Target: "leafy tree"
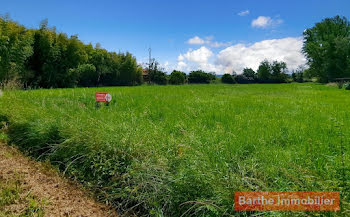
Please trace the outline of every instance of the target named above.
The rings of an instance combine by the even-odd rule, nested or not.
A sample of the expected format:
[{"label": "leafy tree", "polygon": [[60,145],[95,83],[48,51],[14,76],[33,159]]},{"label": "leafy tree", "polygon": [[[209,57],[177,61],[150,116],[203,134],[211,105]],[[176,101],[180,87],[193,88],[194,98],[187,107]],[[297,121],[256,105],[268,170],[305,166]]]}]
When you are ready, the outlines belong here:
[{"label": "leafy tree", "polygon": [[269,61],[265,60],[261,62],[257,71],[257,78],[259,82],[266,83],[266,82],[273,83],[282,83],[286,82],[288,77],[287,72],[287,66],[285,62],[272,61],[274,62],[270,63]]},{"label": "leafy tree", "polygon": [[304,38],[303,52],[306,56],[310,69],[319,79],[319,81],[324,82],[334,81],[337,77],[350,77],[350,63],[349,59],[350,53],[350,22],[344,17],[336,16],[332,18],[327,18],[318,23],[317,22],[313,28],[306,29],[303,34]]},{"label": "leafy tree", "polygon": [[109,52],[97,44],[95,48],[90,44],[84,45],[75,34],[69,37],[63,33],[57,33],[55,27],[49,28],[47,19],[41,22],[39,29],[27,29],[6,18],[0,18],[0,85],[15,79],[21,82],[24,87],[42,87],[46,88],[53,87],[73,87],[77,85],[84,86],[115,85],[136,85],[142,83],[142,69],[138,66],[135,58],[129,53],[121,53]]},{"label": "leafy tree", "polygon": [[255,82],[253,78],[249,77],[247,77],[243,74],[239,74],[241,75],[237,75],[234,77],[235,81],[236,82],[240,84],[248,84],[253,83]]},{"label": "leafy tree", "polygon": [[257,71],[257,76],[259,80],[259,82],[268,82],[271,76],[271,68],[269,62],[266,60],[265,60],[261,62]]},{"label": "leafy tree", "polygon": [[201,70],[196,70],[198,71],[194,71],[190,72],[189,76],[188,77],[188,82],[191,83],[209,83],[213,80],[217,78],[216,77],[213,73],[207,73]]},{"label": "leafy tree", "polygon": [[153,61],[152,61],[148,71],[149,75],[149,81],[156,84],[160,84],[162,85],[167,84],[167,78],[166,73],[163,72],[159,67],[159,63],[153,59]]},{"label": "leafy tree", "polygon": [[159,70],[158,70],[154,72],[152,76],[152,81],[156,84],[164,85],[167,84],[167,78],[165,72],[163,72]]},{"label": "leafy tree", "polygon": [[221,78],[222,83],[225,83],[230,84],[234,83],[234,80],[232,75],[228,74],[224,74]]},{"label": "leafy tree", "polygon": [[250,78],[254,80],[256,79],[256,73],[253,69],[249,68],[244,68],[243,71],[243,75],[248,78]]},{"label": "leafy tree", "polygon": [[292,76],[292,80],[295,82],[299,82],[300,83],[304,82],[304,76],[305,70],[303,66],[299,66],[297,70],[293,71],[293,72],[291,76]]},{"label": "leafy tree", "polygon": [[78,85],[87,87],[92,86],[96,83],[96,68],[94,65],[90,64],[83,64],[74,69],[70,69],[72,74],[77,74],[79,78]]},{"label": "leafy tree", "polygon": [[303,74],[304,76],[303,72],[297,72],[296,75],[296,82],[302,83],[303,81],[304,83],[304,79]]},{"label": "leafy tree", "polygon": [[120,58],[120,66],[119,70],[120,72],[119,74],[118,85],[132,85],[136,84],[135,78],[136,78],[137,71],[138,67],[137,63],[136,58],[133,57],[131,53],[127,52],[126,54],[119,54]]},{"label": "leafy tree", "polygon": [[175,70],[170,74],[169,79],[169,83],[172,84],[184,84],[186,80],[186,74],[183,72],[177,71]]},{"label": "leafy tree", "polygon": [[215,72],[210,72],[208,73],[207,74],[209,78],[211,82],[212,81],[216,80],[217,77],[216,76]]},{"label": "leafy tree", "polygon": [[144,82],[143,79],[143,75],[142,77],[143,71],[142,65],[141,67],[140,64],[137,68],[137,69],[134,76],[134,83],[140,85]]},{"label": "leafy tree", "polygon": [[24,80],[22,79],[27,76],[25,66],[27,59],[31,56],[33,52],[32,45],[33,40],[31,32],[29,32],[23,27],[5,17],[6,18],[0,18],[0,83],[5,84],[11,80],[16,79]]},{"label": "leafy tree", "polygon": [[110,71],[110,66],[108,63],[108,52],[104,49],[96,47],[89,61],[89,63],[94,65],[96,69],[96,71],[97,77],[95,86],[99,86],[101,83],[102,85],[101,81],[102,77]]},{"label": "leafy tree", "polygon": [[270,82],[277,83],[281,83],[286,82],[287,76],[286,71],[287,73],[287,66],[285,62],[283,62],[273,61],[273,62],[270,66],[271,71]]}]

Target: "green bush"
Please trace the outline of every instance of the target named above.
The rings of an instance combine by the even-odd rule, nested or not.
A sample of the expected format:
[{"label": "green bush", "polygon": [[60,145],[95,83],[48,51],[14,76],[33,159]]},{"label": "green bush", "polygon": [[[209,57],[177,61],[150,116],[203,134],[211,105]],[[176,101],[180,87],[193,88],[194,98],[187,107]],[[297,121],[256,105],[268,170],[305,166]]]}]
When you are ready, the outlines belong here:
[{"label": "green bush", "polygon": [[197,70],[199,71],[194,71],[190,72],[190,73],[188,77],[188,82],[191,83],[210,83],[211,81],[216,79],[216,77],[215,75],[211,73],[207,73],[201,70]]},{"label": "green bush", "polygon": [[350,83],[346,83],[344,86],[345,90],[350,90]]},{"label": "green bush", "polygon": [[158,71],[155,71],[150,74],[150,78],[152,82],[156,84],[163,85],[167,84],[167,80],[166,75],[164,72],[160,71],[156,70]]},{"label": "green bush", "polygon": [[170,75],[169,78],[169,83],[172,84],[184,84],[186,80],[186,74],[182,72],[174,70]]},{"label": "green bush", "polygon": [[254,79],[250,77],[249,78],[242,74],[240,75],[235,76],[235,78],[234,78],[237,83],[241,84],[245,84],[254,83]]},{"label": "green bush", "polygon": [[222,83],[225,83],[230,84],[234,83],[234,79],[233,79],[232,75],[228,74],[224,74],[221,79]]},{"label": "green bush", "polygon": [[78,68],[74,69],[70,69],[70,72],[73,74],[78,74],[80,78],[78,84],[81,86],[92,86],[97,85],[98,75],[96,72],[96,68],[94,65],[90,64],[81,64],[83,65],[79,65]]},{"label": "green bush", "polygon": [[295,82],[302,83],[304,82],[304,78],[302,77],[304,77],[303,72],[293,72],[291,76],[292,76],[292,80]]}]

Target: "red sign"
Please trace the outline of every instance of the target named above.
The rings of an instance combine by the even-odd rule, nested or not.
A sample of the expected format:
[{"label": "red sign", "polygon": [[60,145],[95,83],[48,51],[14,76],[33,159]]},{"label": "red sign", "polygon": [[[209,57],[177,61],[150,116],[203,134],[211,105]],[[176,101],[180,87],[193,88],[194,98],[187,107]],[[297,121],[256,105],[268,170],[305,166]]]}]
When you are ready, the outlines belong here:
[{"label": "red sign", "polygon": [[235,194],[235,211],[267,211],[269,210],[284,211],[290,210],[291,211],[340,211],[340,193],[332,191],[275,191],[236,191]]},{"label": "red sign", "polygon": [[111,94],[104,92],[97,92],[96,95],[96,102],[105,102],[107,103],[111,101],[112,99],[112,98]]}]

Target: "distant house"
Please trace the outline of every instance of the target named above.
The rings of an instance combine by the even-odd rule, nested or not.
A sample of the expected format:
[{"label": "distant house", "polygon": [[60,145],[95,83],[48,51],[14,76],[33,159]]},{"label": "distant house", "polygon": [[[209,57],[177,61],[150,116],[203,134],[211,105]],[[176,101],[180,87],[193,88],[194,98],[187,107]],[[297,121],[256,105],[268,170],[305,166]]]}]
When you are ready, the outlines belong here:
[{"label": "distant house", "polygon": [[149,82],[149,75],[147,67],[146,69],[143,69],[142,75],[144,83],[145,82]]}]

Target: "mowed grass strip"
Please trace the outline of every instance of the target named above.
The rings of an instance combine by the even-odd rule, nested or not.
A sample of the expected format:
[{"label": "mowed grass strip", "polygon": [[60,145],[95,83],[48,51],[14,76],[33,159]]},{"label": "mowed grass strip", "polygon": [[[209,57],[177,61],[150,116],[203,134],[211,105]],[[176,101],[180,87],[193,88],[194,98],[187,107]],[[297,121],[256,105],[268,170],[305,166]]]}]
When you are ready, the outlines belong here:
[{"label": "mowed grass strip", "polygon": [[[251,213],[234,213],[234,192],[240,190],[277,190],[342,191],[342,212],[327,214],[340,215],[349,212],[349,199],[350,161],[349,157],[350,119],[349,114],[350,92],[332,87],[316,84],[299,84],[205,85],[115,87],[14,91],[5,92],[0,100],[0,110],[9,140],[37,158],[49,160],[66,174],[80,181],[95,190],[97,197],[114,205],[119,211],[141,215],[188,216],[220,216],[225,214],[240,215],[250,215]],[[110,92],[114,98],[108,107],[95,108],[95,92]],[[273,215],[290,215],[287,213],[267,213]]]}]

